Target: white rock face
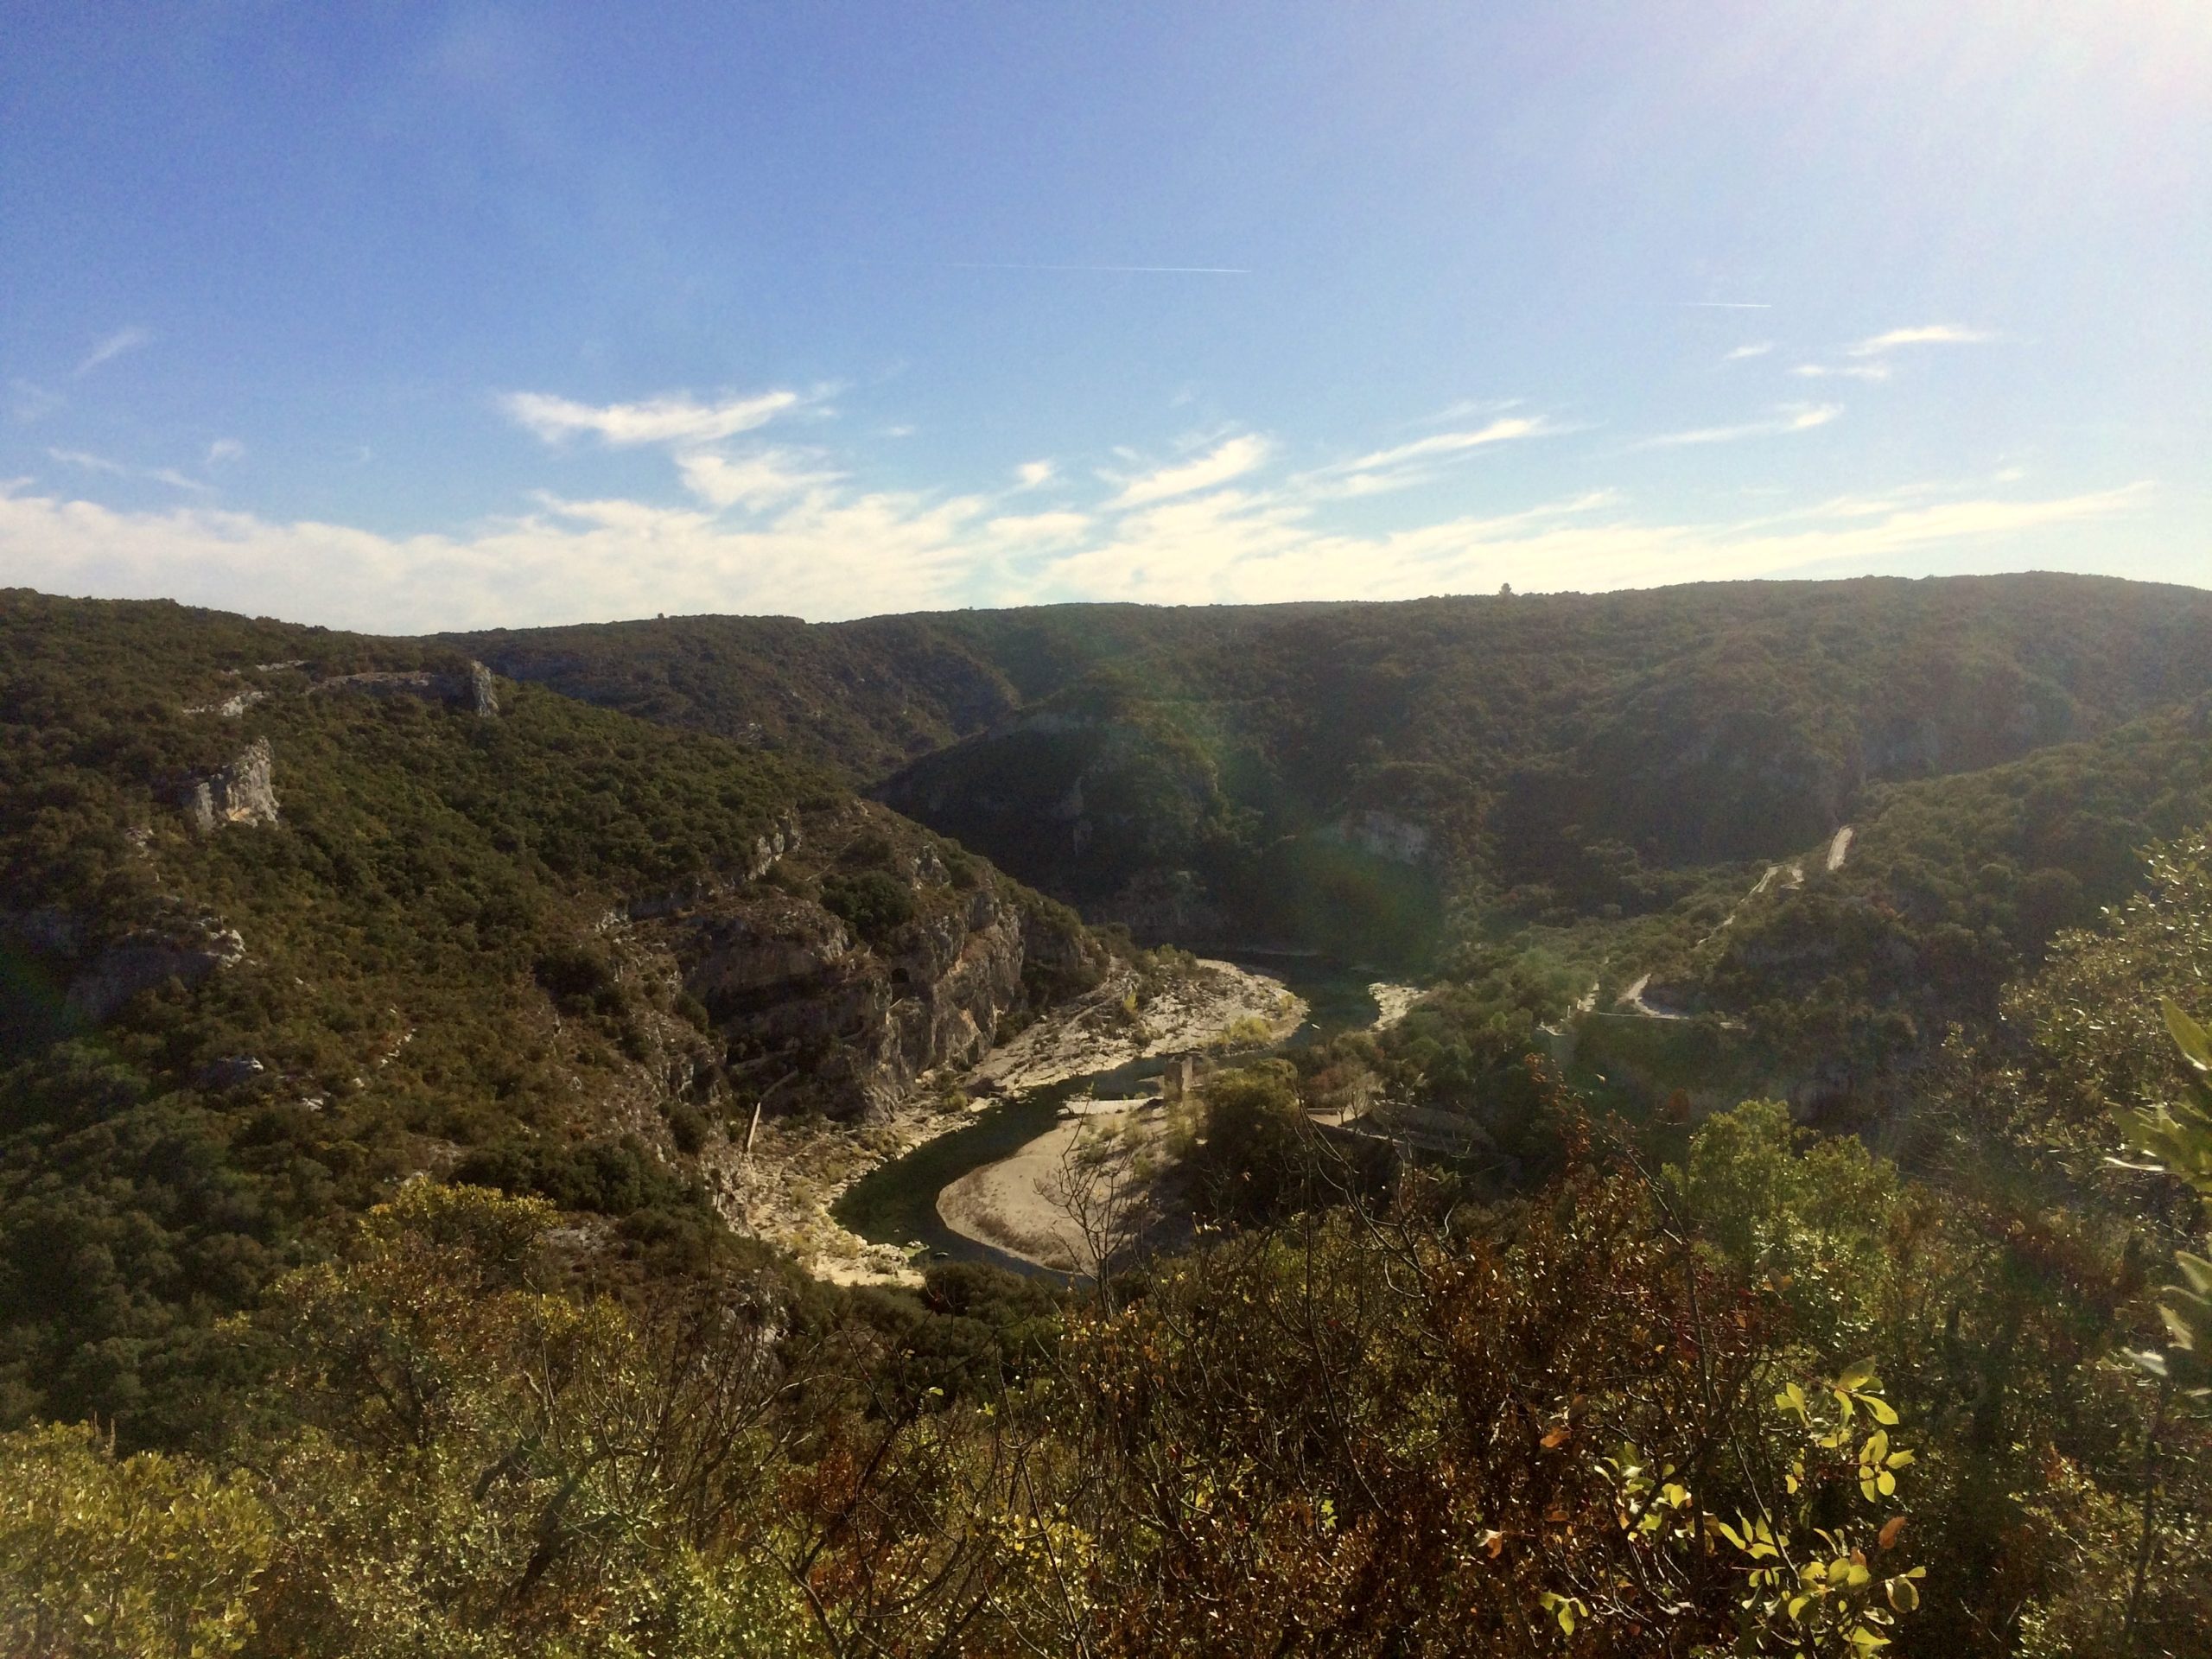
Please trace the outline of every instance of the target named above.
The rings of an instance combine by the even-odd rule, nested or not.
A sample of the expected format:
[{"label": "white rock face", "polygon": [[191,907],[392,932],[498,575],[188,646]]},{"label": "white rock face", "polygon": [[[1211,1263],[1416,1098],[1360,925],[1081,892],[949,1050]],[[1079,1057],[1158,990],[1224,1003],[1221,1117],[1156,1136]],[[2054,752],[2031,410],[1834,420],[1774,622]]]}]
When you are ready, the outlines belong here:
[{"label": "white rock face", "polygon": [[273,790],[273,752],[265,737],[257,741],[225,767],[188,785],[181,804],[192,826],[202,835],[229,824],[276,823],[279,812]]}]

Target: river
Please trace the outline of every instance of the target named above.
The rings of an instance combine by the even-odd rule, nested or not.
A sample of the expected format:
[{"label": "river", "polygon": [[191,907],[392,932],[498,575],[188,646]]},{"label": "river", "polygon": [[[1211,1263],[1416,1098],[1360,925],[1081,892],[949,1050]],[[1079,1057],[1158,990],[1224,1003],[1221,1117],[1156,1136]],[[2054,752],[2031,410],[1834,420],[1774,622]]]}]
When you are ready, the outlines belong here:
[{"label": "river", "polygon": [[[1025,1274],[1058,1278],[1062,1276],[954,1232],[944,1224],[936,1208],[941,1189],[977,1167],[1001,1160],[1052,1128],[1067,1099],[1090,1092],[1109,1098],[1135,1092],[1136,1084],[1160,1075],[1167,1057],[1154,1057],[1036,1089],[984,1108],[965,1126],[928,1141],[855,1183],[831,1207],[836,1220],[872,1243],[903,1246],[918,1241],[935,1257],[988,1263]],[[1279,980],[1309,1005],[1308,1019],[1272,1052],[1291,1050],[1375,1021],[1378,1009],[1367,987],[1378,976],[1371,969],[1353,969],[1319,957],[1267,953],[1223,954],[1222,958]]]}]

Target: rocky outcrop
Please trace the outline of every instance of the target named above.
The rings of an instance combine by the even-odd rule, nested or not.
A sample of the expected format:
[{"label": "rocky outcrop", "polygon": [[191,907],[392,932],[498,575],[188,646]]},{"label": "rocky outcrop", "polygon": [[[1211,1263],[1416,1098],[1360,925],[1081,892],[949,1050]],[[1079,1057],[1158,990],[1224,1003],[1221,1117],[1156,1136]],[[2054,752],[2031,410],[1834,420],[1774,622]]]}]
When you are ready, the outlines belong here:
[{"label": "rocky outcrop", "polygon": [[213,715],[227,719],[239,718],[251,707],[266,699],[268,694],[260,689],[247,689],[214,703],[187,706],[181,711],[187,715]]},{"label": "rocky outcrop", "polygon": [[180,804],[191,826],[200,834],[209,834],[226,825],[276,823],[279,811],[273,791],[273,753],[266,738],[258,739],[228,765],[213,772],[188,781],[181,793]]},{"label": "rocky outcrop", "polygon": [[135,996],[175,978],[188,986],[199,985],[217,971],[244,958],[244,942],[236,930],[221,926],[211,918],[164,930],[135,931],[107,947],[91,964],[74,976],[65,992],[65,1012],[73,1019],[96,1024],[108,1020]]},{"label": "rocky outcrop", "polygon": [[992,874],[963,888],[927,842],[902,861],[918,894],[917,915],[886,936],[865,941],[815,899],[766,884],[725,890],[679,914],[664,915],[645,925],[678,964],[684,991],[700,1004],[721,1039],[740,1094],[793,1080],[777,1097],[779,1109],[810,1106],[836,1116],[855,1117],[892,1106],[939,1068],[968,1069],[988,1052],[1014,1010],[1030,1009],[1051,988],[1095,980],[1101,950],[1067,918],[1001,887]]},{"label": "rocky outcrop", "polygon": [[756,837],[746,872],[747,880],[757,880],[776,864],[786,852],[796,849],[801,842],[801,833],[796,815],[787,815],[778,827]]},{"label": "rocky outcrop", "polygon": [[805,1095],[833,1115],[851,1116],[893,1103],[926,1073],[944,1065],[967,1067],[988,1051],[1003,1015],[1023,1001],[1027,951],[1021,912],[988,889],[977,889],[965,905],[918,919],[880,948],[863,948],[820,906],[776,894],[749,899],[741,912],[696,918],[680,955],[689,959],[684,988],[707,1007],[718,1029],[741,1048],[806,1069]]},{"label": "rocky outcrop", "polygon": [[823,984],[855,949],[843,925],[817,905],[782,895],[768,895],[733,912],[715,913],[692,919],[678,957],[686,961],[685,988],[722,1023],[777,1002],[798,999]]},{"label": "rocky outcrop", "polygon": [[496,716],[499,711],[494,677],[484,663],[471,661],[465,669],[453,671],[373,671],[333,677],[308,687],[308,695],[355,695],[378,697],[407,696],[438,701],[486,718]]}]

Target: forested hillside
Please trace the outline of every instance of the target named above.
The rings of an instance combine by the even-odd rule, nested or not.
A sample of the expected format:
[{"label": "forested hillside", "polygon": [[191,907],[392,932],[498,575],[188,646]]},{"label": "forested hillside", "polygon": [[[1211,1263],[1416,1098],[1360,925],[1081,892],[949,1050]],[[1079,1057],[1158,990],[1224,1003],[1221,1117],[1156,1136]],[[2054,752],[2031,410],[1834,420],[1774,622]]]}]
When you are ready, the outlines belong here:
[{"label": "forested hillside", "polygon": [[[821,761],[862,786],[1077,679],[1099,664],[1184,642],[1216,642],[1241,634],[1255,611],[1089,605],[874,618],[836,625],[809,625],[792,618],[702,617],[451,635],[448,641],[517,679],[548,684],[576,699]],[[1265,607],[1272,614],[1305,607]]]},{"label": "forested hillside", "polygon": [[[2212,1641],[2212,1323],[2202,1265],[2212,1187],[2212,596],[2063,577],[1201,612],[1056,609],[821,627],[709,619],[455,640],[382,640],[156,605],[0,598],[0,1651],[247,1656],[1266,1655],[2196,1655]],[[1092,1019],[1137,1047],[1157,990],[1197,971],[1185,951],[1140,950],[987,862],[967,837],[1091,910],[1175,941],[1257,936],[1421,966],[1374,1025],[1185,1052],[1142,1135],[1079,1101],[1054,1184],[1099,1271],[1070,1283],[881,1243],[891,1270],[817,1277],[751,1205],[776,1170],[813,1192],[904,1148],[894,1125],[971,1122],[959,1077],[1015,1033]]]},{"label": "forested hillside", "polygon": [[1110,606],[959,613],[815,626],[772,620],[697,618],[461,639],[499,670],[628,711],[817,759],[1089,913],[1160,938],[1261,939],[1404,959],[1434,947],[1440,894],[1522,921],[1661,911],[1703,883],[1710,866],[1788,855],[1847,821],[1871,785],[1972,772],[2190,702],[2212,687],[2212,603],[2202,591],[2056,575],[1693,587],[1638,593],[1187,610]]},{"label": "forested hillside", "polygon": [[[1802,1096],[1879,1096],[1891,1070],[1923,1062],[1953,1021],[1986,1024],[1999,989],[2060,927],[2079,925],[2137,885],[2137,847],[2200,822],[2212,735],[2212,600],[2201,591],[2045,575],[1936,581],[1710,585],[1638,593],[1190,610],[1113,606],[956,613],[810,627],[790,620],[697,618],[469,639],[498,665],[638,713],[823,759],[894,805],[1083,910],[1147,939],[1319,949],[1352,960],[1471,973],[1502,950],[1560,987],[1553,1016],[1592,992],[1603,1006],[1648,976],[1656,1006],[1750,1023],[1758,1035],[1731,1074]],[[1847,823],[1857,838],[1841,871],[1825,870],[1826,842]]]},{"label": "forested hillside", "polygon": [[645,723],[485,676],[453,652],[152,605],[73,603],[17,593],[0,600],[0,958],[6,993],[0,1068],[0,1414],[95,1414],[143,1436],[192,1408],[212,1319],[245,1305],[269,1274],[410,1174],[460,1173],[605,1219],[614,1254],[696,1258],[724,1236],[716,1173],[758,1100],[849,1117],[988,1049],[998,1024],[1096,979],[1098,951],[1069,913],[799,762]]}]

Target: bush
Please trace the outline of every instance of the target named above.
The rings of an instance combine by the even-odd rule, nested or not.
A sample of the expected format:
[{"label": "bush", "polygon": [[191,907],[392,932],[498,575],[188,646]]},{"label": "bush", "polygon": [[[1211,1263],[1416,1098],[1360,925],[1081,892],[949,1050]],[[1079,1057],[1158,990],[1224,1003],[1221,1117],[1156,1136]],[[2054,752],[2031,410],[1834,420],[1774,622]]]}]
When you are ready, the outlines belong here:
[{"label": "bush", "polygon": [[848,924],[857,936],[872,944],[881,946],[899,928],[912,918],[917,908],[912,887],[885,870],[870,868],[855,874],[836,873],[823,878],[821,899],[824,906]]},{"label": "bush", "polygon": [[253,1583],[276,1548],[276,1518],[251,1491],[199,1466],[149,1452],[123,1459],[88,1426],[55,1424],[0,1438],[0,1651],[51,1659],[153,1659],[156,1655],[193,1659],[238,1652],[252,1632],[248,1605]]}]

